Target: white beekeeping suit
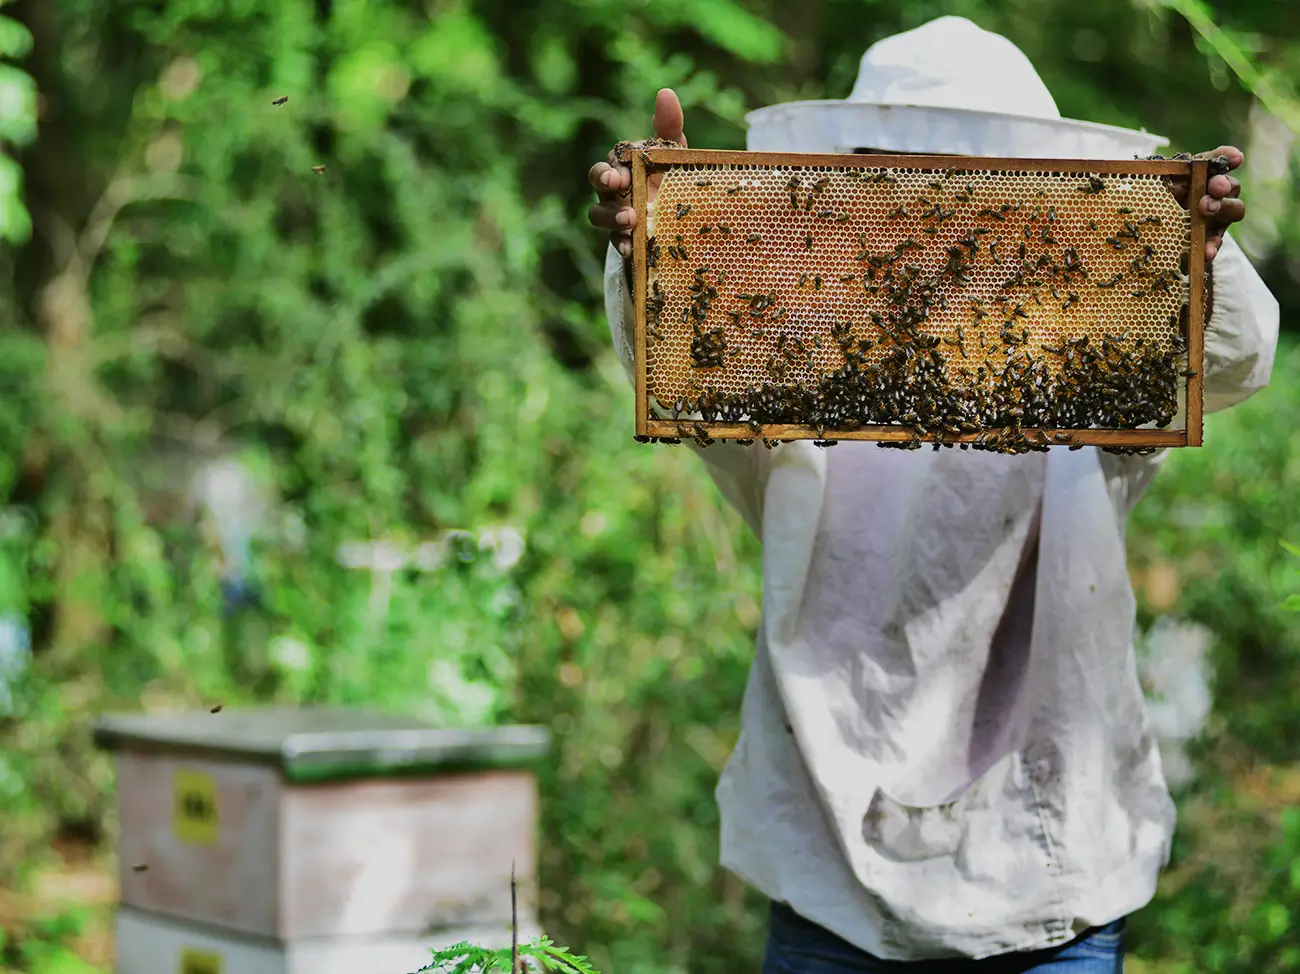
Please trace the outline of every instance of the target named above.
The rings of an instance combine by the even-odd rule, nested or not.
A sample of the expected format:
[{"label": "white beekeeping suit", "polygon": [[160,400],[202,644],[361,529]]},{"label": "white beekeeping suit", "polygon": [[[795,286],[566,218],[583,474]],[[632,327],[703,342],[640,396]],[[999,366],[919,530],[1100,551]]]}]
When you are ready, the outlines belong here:
[{"label": "white beekeeping suit", "polygon": [[[1116,457],[1091,448],[1014,457],[958,450],[902,452],[844,440],[825,452],[804,441],[769,450],[720,443],[699,451],[713,479],[763,541],[764,615],[743,709],[742,736],[718,786],[724,865],[767,895],[874,955],[894,960],[989,955],[1060,944],[1087,927],[1104,925],[1147,904],[1168,854],[1175,815],[1137,678],[1132,644],[1135,604],[1126,567],[1124,525],[1163,457]],[[749,148],[776,151],[881,150],[1032,157],[1131,158],[1162,143],[1150,135],[1060,118],[1052,97],[1020,50],[961,18],[944,18],[871,47],[850,100],[776,106],[751,115]],[[1215,300],[1206,335],[1205,402],[1209,411],[1239,403],[1267,384],[1277,339],[1278,305],[1230,237],[1214,262]],[[630,374],[632,313],[622,259],[610,248],[605,295],[615,346]]]}]

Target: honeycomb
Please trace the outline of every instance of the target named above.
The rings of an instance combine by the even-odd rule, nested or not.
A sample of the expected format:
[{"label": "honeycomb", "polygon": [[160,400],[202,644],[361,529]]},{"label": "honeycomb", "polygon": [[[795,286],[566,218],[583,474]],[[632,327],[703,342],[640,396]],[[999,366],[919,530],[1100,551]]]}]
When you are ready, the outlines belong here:
[{"label": "honeycomb", "polygon": [[[935,157],[798,157],[677,150],[632,156],[642,197],[646,172],[661,174],[657,196],[638,226],[638,367],[645,377],[640,429],[663,438],[815,439],[823,446],[844,435],[907,448],[963,442],[1008,453],[1095,441],[1121,451],[1187,444],[1187,428],[1170,430],[1199,367],[1199,332],[1189,366],[1190,295],[1203,284],[1202,261],[1191,259],[1195,217],[1177,202],[1170,189],[1180,165],[1190,179],[1192,164],[1042,162]],[[1199,386],[1196,382],[1195,423],[1199,442]]]}]

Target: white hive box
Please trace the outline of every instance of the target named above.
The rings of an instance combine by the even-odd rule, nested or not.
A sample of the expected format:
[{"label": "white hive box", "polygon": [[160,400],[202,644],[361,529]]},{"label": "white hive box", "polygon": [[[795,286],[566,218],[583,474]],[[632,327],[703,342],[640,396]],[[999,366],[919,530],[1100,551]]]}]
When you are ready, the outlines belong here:
[{"label": "white hive box", "polygon": [[139,917],[170,918],[249,937],[286,943],[285,964],[308,949],[298,941],[424,938],[446,931],[486,927],[509,932],[511,869],[518,875],[520,926],[531,927],[535,901],[537,786],[530,764],[546,753],[548,734],[537,726],[470,730],[435,729],[410,719],[347,710],[306,708],[101,717],[95,733],[100,745],[116,751],[121,885],[127,940]]},{"label": "white hive box", "polygon": [[[314,938],[292,942],[249,937],[124,907],[118,913],[116,927],[116,974],[412,974],[431,963],[430,950],[466,941],[488,948],[507,947],[510,942],[509,924],[446,930],[424,937]],[[540,933],[532,920],[526,925],[521,922],[519,937],[521,944]]]}]

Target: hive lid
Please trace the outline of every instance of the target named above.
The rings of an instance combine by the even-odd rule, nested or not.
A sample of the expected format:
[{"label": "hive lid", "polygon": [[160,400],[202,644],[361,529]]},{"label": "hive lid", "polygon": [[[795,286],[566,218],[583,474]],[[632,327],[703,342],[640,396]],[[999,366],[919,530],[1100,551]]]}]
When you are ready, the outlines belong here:
[{"label": "hive lid", "polygon": [[95,742],[104,749],[160,751],[223,758],[278,766],[289,780],[301,781],[472,768],[524,766],[547,752],[551,735],[544,727],[525,725],[478,729],[438,728],[411,718],[344,708],[315,707],[307,708],[265,708],[211,712],[105,714],[95,722]]}]

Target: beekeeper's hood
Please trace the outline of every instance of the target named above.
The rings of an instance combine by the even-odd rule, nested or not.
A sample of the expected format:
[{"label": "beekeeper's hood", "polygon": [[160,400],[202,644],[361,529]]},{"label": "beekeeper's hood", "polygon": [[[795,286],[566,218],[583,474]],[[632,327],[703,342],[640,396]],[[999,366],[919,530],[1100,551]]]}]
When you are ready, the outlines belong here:
[{"label": "beekeeper's hood", "polygon": [[748,114],[750,151],[817,152],[842,153],[864,148],[897,152],[1050,158],[1131,159],[1135,154],[1146,156],[1168,142],[1163,137],[1117,127],[1061,118],[1052,96],[1025,55],[1003,36],[984,30],[965,18],[946,15],[913,30],[883,39],[870,47],[863,57],[854,89],[847,100],[803,101],[766,107]]}]

